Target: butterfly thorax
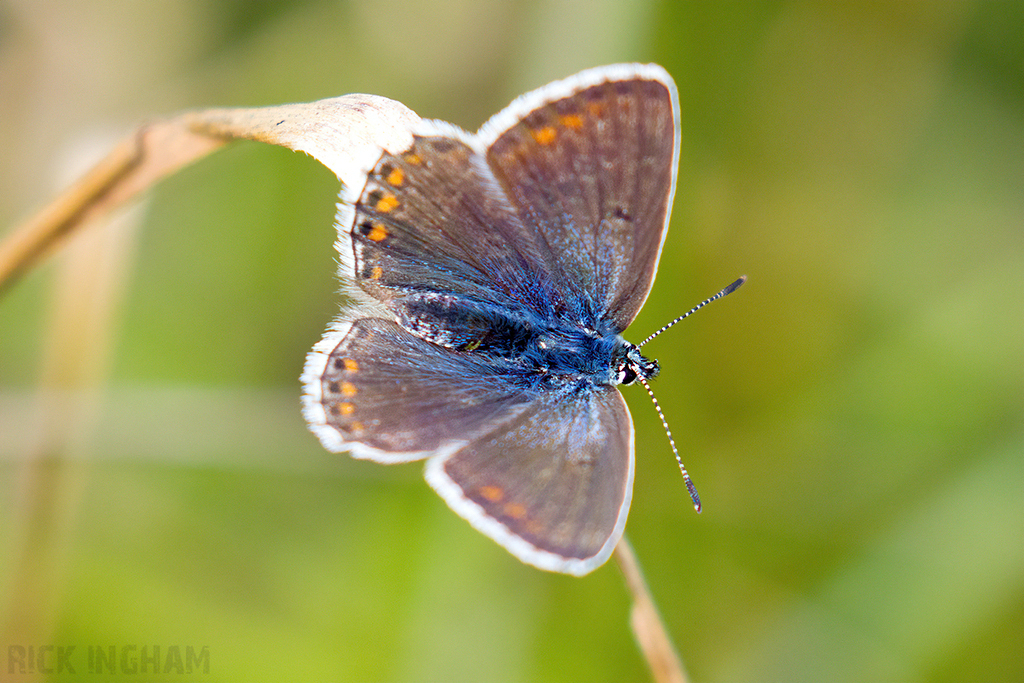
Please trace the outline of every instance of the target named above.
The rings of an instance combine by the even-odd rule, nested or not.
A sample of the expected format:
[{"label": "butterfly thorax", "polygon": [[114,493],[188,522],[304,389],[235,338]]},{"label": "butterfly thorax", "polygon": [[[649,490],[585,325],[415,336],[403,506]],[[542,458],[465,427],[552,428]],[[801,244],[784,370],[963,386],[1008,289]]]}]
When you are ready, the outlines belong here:
[{"label": "butterfly thorax", "polygon": [[643,357],[636,346],[624,340],[611,322],[598,318],[588,321],[569,320],[557,315],[542,315],[526,308],[502,307],[453,295],[433,293],[416,293],[404,297],[396,308],[397,322],[413,335],[437,345],[506,364],[526,377],[533,376],[543,383],[585,381],[598,385],[630,384],[639,377],[652,380],[660,371],[657,362]]}]

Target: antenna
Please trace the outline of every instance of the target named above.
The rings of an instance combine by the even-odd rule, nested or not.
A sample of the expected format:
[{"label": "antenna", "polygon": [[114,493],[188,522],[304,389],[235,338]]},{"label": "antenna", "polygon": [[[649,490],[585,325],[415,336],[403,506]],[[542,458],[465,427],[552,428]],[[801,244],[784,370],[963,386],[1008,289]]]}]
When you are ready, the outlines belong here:
[{"label": "antenna", "polygon": [[682,461],[673,437],[667,423],[662,410],[647,380],[642,376],[638,375],[637,379],[645,388],[653,403],[669,440],[670,446],[679,466],[681,472],[686,486],[693,502],[694,507],[697,513],[700,513],[702,508],[699,495]]},{"label": "antenna", "polygon": [[725,296],[738,289],[748,278],[744,275],[737,280],[726,287],[713,296],[703,301],[684,314],[673,320],[655,332],[642,342],[636,345],[638,348],[643,346],[667,330],[712,302]]},{"label": "antenna", "polygon": [[[697,513],[701,513],[702,507],[699,495],[683,463],[661,407],[645,377],[641,373],[637,373],[637,379],[646,390],[651,399],[668,438],[672,450]],[[740,287],[748,279],[744,275],[714,295],[697,305],[686,313],[667,324],[636,346],[638,348],[649,342],[670,328],[710,303],[731,293]]]}]

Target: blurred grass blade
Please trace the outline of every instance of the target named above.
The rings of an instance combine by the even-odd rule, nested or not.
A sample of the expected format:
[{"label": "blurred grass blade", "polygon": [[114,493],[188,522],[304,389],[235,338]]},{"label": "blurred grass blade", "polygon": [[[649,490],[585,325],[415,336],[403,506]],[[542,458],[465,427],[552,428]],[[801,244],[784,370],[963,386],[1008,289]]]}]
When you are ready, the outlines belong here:
[{"label": "blurred grass blade", "polygon": [[168,175],[214,151],[232,139],[246,139],[265,142],[308,153],[332,170],[344,184],[354,182],[362,171],[362,156],[368,149],[402,147],[409,141],[409,126],[419,119],[416,114],[400,103],[379,96],[349,95],[310,103],[251,109],[218,109],[189,112],[170,119],[145,124],[118,145],[103,161],[0,243],[0,292],[5,290],[49,253],[67,236],[96,218],[103,216]]}]

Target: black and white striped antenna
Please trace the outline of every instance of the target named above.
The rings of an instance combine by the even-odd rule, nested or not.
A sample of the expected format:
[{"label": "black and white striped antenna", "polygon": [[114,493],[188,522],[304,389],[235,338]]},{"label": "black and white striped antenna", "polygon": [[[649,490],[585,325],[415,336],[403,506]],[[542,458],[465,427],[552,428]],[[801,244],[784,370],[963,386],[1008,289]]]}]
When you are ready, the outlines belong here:
[{"label": "black and white striped antenna", "polygon": [[[696,512],[701,513],[701,502],[697,491],[683,463],[677,447],[660,405],[646,379],[642,376],[638,375],[637,379],[646,390],[651,399],[668,438],[673,453],[676,459]],[[655,332],[646,339],[636,346],[640,348],[670,328],[712,302],[731,293],[741,286],[747,280],[746,276],[741,276],[740,278],[723,289],[713,296],[703,301],[684,314],[673,320]]]}]

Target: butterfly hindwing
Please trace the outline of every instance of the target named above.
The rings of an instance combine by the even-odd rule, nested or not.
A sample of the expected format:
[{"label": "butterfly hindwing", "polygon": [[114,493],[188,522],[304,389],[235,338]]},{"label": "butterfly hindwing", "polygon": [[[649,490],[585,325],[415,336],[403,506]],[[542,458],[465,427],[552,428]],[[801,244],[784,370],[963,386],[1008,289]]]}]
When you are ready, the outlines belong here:
[{"label": "butterfly hindwing", "polygon": [[628,513],[633,477],[633,430],[630,415],[618,390],[606,387],[595,390],[584,388],[541,397],[507,423],[476,438],[451,454],[438,456],[427,462],[427,480],[457,512],[526,562],[550,570],[582,574],[605,562],[620,536]]},{"label": "butterfly hindwing", "polygon": [[306,418],[329,451],[350,451],[356,456],[388,463],[420,459],[457,446],[475,435],[508,421],[531,400],[531,393],[516,377],[483,356],[456,353],[416,337],[392,321],[378,318],[364,318],[341,324],[320,343],[309,356],[303,378],[306,385],[304,400]]}]

